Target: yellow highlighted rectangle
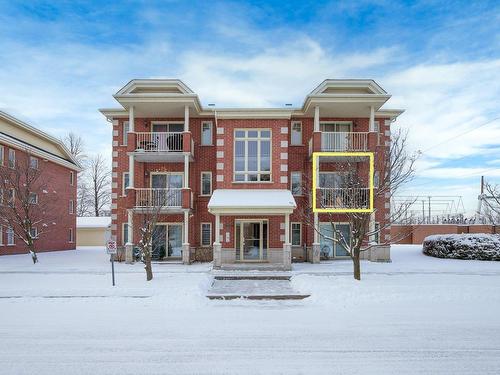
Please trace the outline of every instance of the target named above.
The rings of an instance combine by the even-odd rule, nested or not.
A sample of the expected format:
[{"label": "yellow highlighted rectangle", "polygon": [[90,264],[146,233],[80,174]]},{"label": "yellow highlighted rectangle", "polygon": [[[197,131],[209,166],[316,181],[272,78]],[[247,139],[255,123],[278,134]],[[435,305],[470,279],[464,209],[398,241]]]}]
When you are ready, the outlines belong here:
[{"label": "yellow highlighted rectangle", "polygon": [[[324,213],[345,213],[364,212],[369,213],[373,212],[374,208],[374,152],[314,152],[312,155],[312,165],[313,187],[312,196],[313,194],[313,212]],[[317,200],[316,192],[317,190],[317,180],[319,172],[319,157],[330,157],[369,157],[369,201],[370,203],[369,208],[365,209],[361,208],[347,209],[343,208],[339,209],[334,209],[317,208],[316,204]]]}]

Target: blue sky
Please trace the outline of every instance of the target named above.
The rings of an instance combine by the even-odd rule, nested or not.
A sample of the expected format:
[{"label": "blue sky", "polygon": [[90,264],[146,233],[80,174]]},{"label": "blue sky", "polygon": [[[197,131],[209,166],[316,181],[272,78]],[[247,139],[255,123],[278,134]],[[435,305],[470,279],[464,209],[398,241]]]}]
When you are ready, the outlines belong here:
[{"label": "blue sky", "polygon": [[473,211],[478,191],[479,175],[484,174],[492,181],[500,181],[500,121],[494,119],[500,117],[500,7],[497,1],[400,1],[354,1],[288,1],[220,2],[132,1],[108,2],[50,1],[0,1],[0,107],[57,136],[73,131],[82,133],[89,151],[110,152],[111,129],[96,108],[115,106],[112,95],[131,78],[179,77],[199,94],[203,104],[214,102],[219,106],[282,106],[285,102],[300,105],[305,95],[325,78],[374,78],[393,96],[386,107],[407,109],[397,124],[410,129],[412,150],[425,150],[418,164],[418,178],[406,189],[408,194],[432,194],[463,195],[466,208]]}]

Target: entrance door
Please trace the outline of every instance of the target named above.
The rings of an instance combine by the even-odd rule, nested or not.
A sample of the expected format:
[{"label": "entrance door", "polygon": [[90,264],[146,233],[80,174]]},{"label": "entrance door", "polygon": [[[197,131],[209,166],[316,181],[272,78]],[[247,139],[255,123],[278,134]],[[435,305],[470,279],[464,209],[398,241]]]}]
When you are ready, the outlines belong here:
[{"label": "entrance door", "polygon": [[267,259],[267,221],[262,220],[260,221],[236,221],[236,260],[245,261],[259,261]]},{"label": "entrance door", "polygon": [[182,255],[182,224],[159,224],[154,227],[152,242],[152,260],[161,260],[167,258],[180,258]]}]

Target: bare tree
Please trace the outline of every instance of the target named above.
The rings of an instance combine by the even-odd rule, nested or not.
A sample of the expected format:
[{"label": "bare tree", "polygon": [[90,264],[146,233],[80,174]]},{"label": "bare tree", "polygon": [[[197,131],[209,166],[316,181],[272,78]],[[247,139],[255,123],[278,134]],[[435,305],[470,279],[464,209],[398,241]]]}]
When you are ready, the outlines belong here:
[{"label": "bare tree", "polygon": [[[328,222],[331,226],[331,236],[319,232],[320,237],[341,245],[353,262],[353,275],[356,280],[361,280],[361,253],[369,250],[376,246],[386,246],[396,242],[402,238],[386,240],[381,236],[382,232],[403,217],[410,206],[411,202],[404,202],[393,208],[390,217],[381,220],[378,227],[370,226],[374,221],[372,217],[377,211],[376,206],[373,212],[350,212],[342,213],[342,221],[347,222],[350,228],[348,236],[334,225],[339,222],[339,214],[329,212],[325,213]],[[390,147],[383,152],[379,153],[375,161],[375,170],[379,171],[379,179],[378,186],[374,190],[374,202],[383,201],[394,196],[398,189],[414,177],[414,164],[419,154],[410,155],[407,151],[407,133],[400,130],[393,133]],[[367,186],[366,171],[358,169],[357,162],[348,161],[337,165],[336,171],[340,172],[334,188],[318,189],[317,206],[321,208],[332,208],[332,206],[339,206],[350,209],[368,205],[369,197]],[[307,207],[304,217],[304,221],[315,230],[319,230],[313,224],[311,209]],[[401,236],[406,236],[410,233],[402,233]],[[378,237],[378,242],[373,241]]]},{"label": "bare tree", "polygon": [[81,176],[83,177],[78,179],[77,190],[76,208],[77,216],[80,217],[87,216],[91,216],[93,210],[92,199],[90,190],[88,182],[85,178],[85,174]]},{"label": "bare tree", "polygon": [[139,234],[138,247],[140,252],[141,260],[145,264],[146,278],[148,282],[153,279],[152,263],[153,253],[153,239],[158,229],[157,224],[161,215],[168,206],[177,205],[181,202],[181,191],[177,189],[172,189],[167,188],[163,189],[145,189],[136,191],[137,204],[140,208],[139,223]]},{"label": "bare tree", "polygon": [[67,133],[61,140],[70,152],[73,157],[77,162],[83,166],[84,162],[87,157],[85,153],[84,141],[80,136],[72,132]]},{"label": "bare tree", "polygon": [[88,166],[88,173],[87,177],[90,191],[92,206],[92,210],[95,216],[102,216],[102,211],[111,203],[111,170],[106,160],[100,153],[90,159]]},{"label": "bare tree", "polygon": [[491,183],[485,183],[485,186],[484,186],[486,193],[481,196],[482,202],[482,214],[486,221],[491,224],[496,225],[500,223],[500,185]]},{"label": "bare tree", "polygon": [[27,250],[31,255],[33,263],[37,263],[36,243],[39,237],[47,233],[56,225],[58,218],[58,193],[50,188],[50,181],[44,171],[44,163],[32,155],[29,150],[25,150],[15,161],[9,161],[8,165],[0,167],[0,186],[1,190],[0,213],[0,222],[12,231],[14,235],[24,243]]}]

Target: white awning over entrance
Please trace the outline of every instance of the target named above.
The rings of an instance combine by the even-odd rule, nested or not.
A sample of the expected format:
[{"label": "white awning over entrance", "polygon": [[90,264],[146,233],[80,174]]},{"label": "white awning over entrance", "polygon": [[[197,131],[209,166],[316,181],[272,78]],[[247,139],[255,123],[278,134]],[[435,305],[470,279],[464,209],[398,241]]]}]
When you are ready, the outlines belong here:
[{"label": "white awning over entrance", "polygon": [[292,213],[297,206],[293,196],[289,190],[271,189],[216,189],[213,193],[208,205],[209,212],[213,214],[236,215],[259,215],[288,214]]}]

